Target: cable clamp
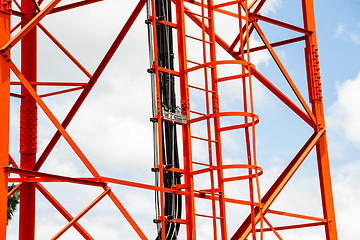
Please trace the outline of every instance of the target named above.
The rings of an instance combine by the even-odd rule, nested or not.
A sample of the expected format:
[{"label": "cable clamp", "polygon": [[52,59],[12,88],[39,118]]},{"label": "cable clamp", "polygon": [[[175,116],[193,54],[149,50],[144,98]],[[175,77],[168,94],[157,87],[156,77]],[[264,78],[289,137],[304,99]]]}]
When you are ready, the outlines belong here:
[{"label": "cable clamp", "polygon": [[150,68],[146,70],[148,71],[147,72],[152,74],[155,73],[155,69],[151,68]]},{"label": "cable clamp", "polygon": [[153,223],[159,224],[160,222],[161,224],[161,220],[159,219],[153,219]]},{"label": "cable clamp", "polygon": [[158,167],[154,167],[150,169],[152,170],[150,171],[155,172],[159,172],[159,168]]},{"label": "cable clamp", "polygon": [[163,111],[163,119],[169,121],[182,124],[186,124],[187,122],[186,116],[181,114],[180,109],[176,109],[175,113],[174,113],[170,111]]}]

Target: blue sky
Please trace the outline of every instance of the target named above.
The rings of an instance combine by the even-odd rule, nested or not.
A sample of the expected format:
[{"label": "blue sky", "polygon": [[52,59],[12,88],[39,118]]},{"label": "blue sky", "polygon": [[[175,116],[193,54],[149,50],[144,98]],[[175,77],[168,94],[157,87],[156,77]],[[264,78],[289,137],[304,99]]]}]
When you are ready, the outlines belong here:
[{"label": "blue sky", "polygon": [[[149,170],[152,166],[152,129],[148,120],[151,113],[149,75],[145,72],[148,67],[146,27],[143,23],[146,16],[143,11],[138,20],[79,112],[67,130],[102,175],[149,183],[153,183],[153,175]],[[360,193],[357,183],[360,179],[360,128],[358,124],[360,104],[360,31],[360,0],[329,1],[319,0],[315,2],[316,22],[325,111],[328,130],[328,140],[339,238],[345,240],[354,239],[357,224],[353,220],[360,212],[356,206]],[[42,22],[78,59],[92,73],[125,20],[116,16],[127,16],[130,8],[134,6],[136,1],[125,4],[110,0],[56,16],[50,16]],[[311,134],[312,130],[260,85],[255,83],[255,113],[260,116],[260,123],[256,126],[258,163],[266,170],[260,180],[264,192]],[[313,153],[301,168],[301,174],[294,176],[294,180],[273,206],[278,210],[292,210],[320,216],[316,166]],[[136,239],[121,216],[109,201],[105,199],[80,222],[98,239],[121,239],[124,235],[129,239]],[[49,79],[61,81],[67,80],[86,81],[86,77],[71,64],[39,30],[39,79],[43,81]],[[151,192],[114,186],[114,190],[151,239],[156,233],[155,226],[151,223],[154,213]],[[60,142],[42,171],[71,176],[88,176],[87,172],[64,141]],[[100,192],[96,190],[69,185],[62,186],[47,184],[48,188],[71,213],[75,215]],[[49,239],[67,222],[38,194],[37,240]],[[303,68],[303,43],[291,47],[277,47],[276,51],[301,91],[306,92]],[[262,14],[301,26],[300,1],[272,0]],[[286,92],[291,94],[279,72],[275,70],[273,61],[266,52],[253,57],[259,70]],[[43,99],[61,120],[77,94],[73,93],[59,97]],[[18,100],[12,100],[12,145],[9,152],[18,160]],[[55,130],[39,110],[39,153],[44,148],[47,141]],[[321,229],[284,233],[283,239],[324,239]],[[290,33],[267,25],[260,25],[271,41],[281,40]],[[236,134],[225,137],[228,143],[226,151],[230,152],[237,148]],[[17,239],[17,215],[8,230],[9,239]],[[71,229],[63,239],[82,239]],[[227,100],[231,98],[237,99],[237,92],[225,87],[227,91]],[[205,240],[208,232],[205,222],[199,229]],[[231,220],[236,218],[240,210],[228,215]],[[234,230],[238,225],[235,220],[228,229]],[[201,157],[203,149],[199,146],[196,157]],[[270,219],[276,223],[287,223],[282,219]],[[236,158],[229,153],[225,157],[232,161]],[[229,186],[230,191],[239,191],[235,186]],[[223,107],[233,107],[232,101]],[[255,37],[254,41],[260,43],[259,39]],[[276,239],[270,234],[268,239]]]}]

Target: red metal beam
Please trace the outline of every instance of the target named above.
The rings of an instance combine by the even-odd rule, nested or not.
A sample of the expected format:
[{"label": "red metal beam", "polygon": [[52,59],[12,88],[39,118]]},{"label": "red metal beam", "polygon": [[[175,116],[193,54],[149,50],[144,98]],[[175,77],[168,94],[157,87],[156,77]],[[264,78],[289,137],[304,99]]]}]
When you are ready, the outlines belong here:
[{"label": "red metal beam", "polygon": [[[7,211],[7,197],[8,191],[7,184],[7,173],[3,169],[8,166],[9,160],[9,141],[10,107],[10,70],[8,60],[4,55],[9,56],[8,53],[5,53],[0,56],[0,116],[1,114],[0,122],[0,163],[0,239],[6,240]],[[0,7],[0,45],[5,44],[10,38],[10,15],[6,12],[7,10],[5,5],[1,4]]]},{"label": "red metal beam", "polygon": [[[184,169],[186,173],[184,176],[184,183],[190,186],[189,188],[184,190],[189,194],[185,199],[185,203],[186,207],[185,212],[186,218],[188,222],[186,226],[186,239],[196,239],[195,207],[195,197],[193,176],[189,174],[193,171],[192,160],[191,132],[191,128],[189,123],[182,125],[182,136]],[[188,77],[185,71],[187,68],[187,57],[185,23],[185,14],[188,14],[189,9],[184,6],[184,1],[180,0],[175,0],[174,2],[176,6],[176,21],[178,26],[177,31],[178,54],[179,58],[180,86],[180,94],[182,113],[187,117],[185,118],[190,119],[190,100],[188,88]],[[161,115],[161,103],[159,103],[157,108]],[[158,91],[156,96],[160,96],[160,91]],[[161,131],[158,136],[162,136]],[[164,216],[163,211],[161,216]],[[158,147],[161,149],[162,145]],[[155,26],[153,23],[153,29]],[[160,181],[164,181],[161,178]]]},{"label": "red metal beam", "polygon": [[316,120],[314,115],[307,104],[298,90],[296,86],[293,82],[290,76],[283,65],[273,49],[262,31],[256,21],[252,21],[253,24],[260,37],[266,46],[274,60],[278,66],[287,81],[292,89],[294,93],[309,116],[314,124],[316,123]]},{"label": "red metal beam", "polygon": [[73,92],[74,91],[81,90],[85,87],[75,87],[77,88],[72,88],[64,90],[57,91],[45,94],[44,94],[38,96],[42,98],[47,97],[57,95],[65,93]]},{"label": "red metal beam", "polygon": [[[62,125],[65,130],[69,124],[88,95],[97,81],[108,64],[130,29],[132,25],[144,6],[147,0],[140,0],[134,10],[109,49],[105,55],[101,62],[90,79],[88,83],[82,92],[65,118],[61,125]],[[60,131],[57,131],[50,141],[49,143],[39,158],[33,170],[38,171],[58,141],[60,139],[61,135]]]},{"label": "red metal beam", "polygon": [[78,220],[79,220],[99,202],[109,193],[110,189],[109,187],[107,190],[106,190],[101,194],[88,206],[80,213],[74,218],[62,229],[52,238],[52,240],[56,240],[72,226],[78,222]]},{"label": "red metal beam", "polygon": [[[22,94],[20,109],[20,168],[25,169],[32,169],[36,162],[37,144],[37,105],[35,101],[24,86],[21,86],[21,96]],[[35,239],[35,187],[33,183],[23,183],[20,188],[19,231],[19,240],[31,240]],[[21,37],[21,70],[24,77],[28,79],[29,82],[37,82],[37,29],[34,24],[34,27],[30,29]],[[21,10],[24,15],[21,17],[21,29],[19,33],[23,31],[30,23],[34,19],[34,15],[36,12],[33,0],[21,0]],[[36,92],[36,85],[31,86],[32,91]]]},{"label": "red metal beam", "polygon": [[[316,117],[318,129],[325,128],[325,124],[323,104],[321,92],[321,88],[320,75],[318,63],[317,44],[313,0],[302,0],[303,14],[304,28],[311,30],[313,33],[306,42],[305,56],[310,98],[311,96],[312,109]],[[325,232],[327,240],[338,240],[333,197],[331,179],[329,159],[327,147],[327,143],[326,134],[324,134],[319,141],[316,147],[321,195],[323,212],[324,218],[328,220],[328,222],[325,226]]]},{"label": "red metal beam", "polygon": [[57,13],[60,12],[77,8],[83,6],[98,2],[103,1],[105,0],[83,0],[85,1],[81,1],[69,4],[54,8],[54,9],[49,12],[49,14]]},{"label": "red metal beam", "polygon": [[[278,234],[276,230],[267,219],[268,218],[263,217],[265,218],[263,218],[264,220],[271,230],[272,232],[273,230],[273,233],[277,236],[279,240],[283,240],[279,234]],[[262,229],[262,231],[264,231],[267,229]]]},{"label": "red metal beam", "polygon": [[19,33],[18,33],[6,43],[1,47],[0,52],[3,52],[14,46],[16,44],[27,34],[47,15],[61,0],[53,0],[37,14],[21,29]]},{"label": "red metal beam", "polygon": [[[293,43],[305,40],[308,38],[305,36],[302,37],[298,37],[281,41],[280,41],[273,43],[270,44],[271,47],[275,47],[282,46],[284,45]],[[260,46],[249,49],[250,52],[255,52],[260,50],[264,50],[267,49],[266,45],[262,45],[264,46]]]},{"label": "red metal beam", "polygon": [[[311,119],[308,115],[295,104],[283,93],[278,89],[269,81],[258,71],[256,70],[253,74],[257,79],[275,95],[291,109],[301,118],[311,126],[315,126],[314,122]],[[217,35],[215,33],[215,39],[219,46],[223,48],[224,50],[228,52],[230,47],[229,46],[226,42]],[[197,25],[201,28],[202,24],[201,20],[195,16],[188,12],[184,13]],[[229,54],[233,56],[234,59],[239,60],[241,59],[238,55],[234,55],[235,51],[230,51]],[[208,26],[205,26],[206,33],[210,33],[209,32]]]},{"label": "red metal beam", "polygon": [[[88,83],[78,82],[80,83],[72,82],[28,82],[33,86],[81,86],[85,87],[87,84]],[[21,81],[17,82],[12,81],[11,80],[10,85],[22,85]]]},{"label": "red metal beam", "polygon": [[14,10],[12,10],[11,13],[13,16],[22,17],[24,16],[24,14],[18,11]]},{"label": "red metal beam", "polygon": [[[260,222],[260,214],[264,214],[280,193],[297,170],[308,155],[318,142],[322,135],[323,135],[325,131],[324,129],[318,133],[314,133],[289,164],[284,170],[274,183],[261,200],[262,205],[261,212],[257,206],[255,213],[255,223]],[[246,239],[250,232],[251,232],[252,224],[251,216],[249,215],[243,223],[231,238],[231,240],[236,240],[240,239],[242,240]]]},{"label": "red metal beam", "polygon": [[302,33],[309,36],[312,32],[312,31],[296,26],[280,21],[267,17],[261,15],[256,13],[251,13],[250,15],[254,22],[258,22],[255,20],[261,20],[265,22],[266,22],[285,28]]},{"label": "red metal beam", "polygon": [[[318,222],[316,223],[300,224],[287,226],[275,227],[273,228],[277,231],[284,230],[296,229],[309,227],[322,226],[326,224],[322,222]],[[263,231],[266,232],[268,231],[272,231],[272,229],[270,228],[264,228]],[[257,232],[261,231],[257,229]]]},{"label": "red metal beam", "polygon": [[296,114],[307,123],[311,126],[315,128],[316,126],[309,116],[295,104],[283,93],[277,88],[267,79],[259,72],[255,71],[253,74],[256,78],[257,79],[277,97],[286,105]]},{"label": "red metal beam", "polygon": [[71,147],[81,160],[94,177],[99,177],[100,175],[99,174],[84,154],[65,130],[60,123],[46,105],[35,91],[27,80],[24,76],[17,68],[12,61],[11,63],[10,61],[10,68],[19,79],[22,83],[23,85],[30,94],[42,109],[61,134]]},{"label": "red metal beam", "polygon": [[9,153],[9,160],[13,167],[18,168],[19,168],[15,161],[14,160]]},{"label": "red metal beam", "polygon": [[20,169],[10,167],[6,167],[5,170],[6,172],[18,174],[21,176],[34,177],[38,177],[57,181],[73,183],[86,185],[102,187],[106,185],[106,183],[98,181],[99,180],[86,180],[77,178],[61,176],[53,174],[43,173],[35,171]]},{"label": "red metal beam", "polygon": [[109,196],[114,203],[115,204],[126,219],[136,232],[138,235],[142,240],[146,240],[148,239],[136,223],[124,207],[112,191],[110,190],[108,193]]},{"label": "red metal beam", "polygon": [[[60,213],[64,216],[66,220],[71,221],[74,219],[71,215],[55,198],[46,190],[44,186],[39,183],[38,182],[35,186],[43,195],[58,211]],[[74,227],[85,239],[89,240],[93,240],[93,239],[87,231],[77,222],[74,223]]]},{"label": "red metal beam", "polygon": [[322,218],[313,217],[304,215],[297,214],[285,212],[268,209],[266,212],[267,213],[269,213],[279,215],[291,217],[302,219],[314,221],[323,222],[327,222],[327,220]]},{"label": "red metal beam", "polygon": [[16,191],[18,191],[23,183],[19,183],[9,192],[8,193],[8,198],[12,196]]},{"label": "red metal beam", "polygon": [[70,53],[51,33],[40,23],[38,25],[41,30],[51,39],[62,52],[76,65],[84,74],[90,78],[93,76],[74,58]]}]

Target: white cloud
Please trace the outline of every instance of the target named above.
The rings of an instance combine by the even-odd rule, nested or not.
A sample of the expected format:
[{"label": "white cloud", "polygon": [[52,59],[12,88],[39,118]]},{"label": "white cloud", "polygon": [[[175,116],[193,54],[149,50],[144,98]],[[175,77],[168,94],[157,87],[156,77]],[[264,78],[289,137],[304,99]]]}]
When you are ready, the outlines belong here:
[{"label": "white cloud", "polygon": [[335,171],[333,182],[334,182],[333,187],[335,202],[335,206],[336,216],[338,231],[338,236],[345,240],[349,240],[354,239],[354,236],[356,236],[358,231],[357,226],[357,221],[354,221],[354,218],[360,214],[360,209],[356,206],[358,206],[358,199],[360,199],[360,190],[358,186],[360,179],[359,170],[360,172],[360,160],[356,160],[349,163],[339,168]]},{"label": "white cloud", "polygon": [[[142,70],[145,74],[147,59],[130,52],[130,48],[120,52],[119,57],[127,56],[122,62],[116,61],[99,81],[79,112],[69,127],[69,132],[93,163],[102,167],[105,172],[117,172],[130,170],[131,174],[136,171],[141,172],[144,164],[152,165],[151,125],[148,121],[150,114],[149,75],[138,73]],[[76,46],[74,42],[81,42],[91,48],[99,57],[108,46],[102,40],[111,38],[105,27],[102,28],[98,18],[89,18],[95,24],[93,29],[87,29],[84,33],[76,32],[76,28],[71,34],[62,39],[65,45],[74,50],[75,55],[89,66],[95,65],[88,58],[89,54],[82,48]],[[94,218],[85,222],[94,234],[95,239],[121,239],[133,239],[127,235],[127,230],[122,228],[123,222],[116,228],[111,228]],[[137,194],[138,198],[130,191],[125,194],[124,205],[136,214],[147,211],[147,215],[153,209],[147,198],[146,193]],[[72,175],[78,175],[79,171],[75,165],[66,163],[65,154],[60,145],[53,159],[46,167]],[[37,231],[44,234],[39,235],[37,239],[49,239],[49,231],[54,231],[64,226],[43,212],[39,216],[38,222],[40,226]],[[262,12],[272,14],[281,6],[282,0],[267,1]],[[71,20],[83,18],[78,15],[66,18],[66,23],[57,24],[54,30],[54,34],[63,32],[63,28],[73,24]],[[260,52],[251,59],[256,65],[265,64],[270,59],[270,55]],[[70,102],[57,102],[49,98],[49,105],[61,115],[65,112],[64,104]],[[111,9],[104,17],[109,18],[116,15],[116,21],[111,19],[111,23],[116,22],[120,11],[127,12],[126,8],[120,7]],[[134,35],[126,42],[133,47],[144,46],[140,35]],[[255,84],[254,88],[256,101],[264,102],[265,90]],[[204,224],[199,227],[199,235],[203,234],[203,239],[210,239],[212,235],[208,229],[208,225]],[[239,89],[229,88],[228,94],[235,98],[239,98]],[[234,137],[229,137],[226,141],[228,147],[234,147]],[[90,194],[85,191],[77,192],[77,198],[81,199]],[[155,233],[155,226],[149,221],[145,229],[152,229]],[[196,154],[207,153],[205,147]],[[96,40],[100,45],[93,44],[89,39]],[[58,105],[62,107],[60,111],[55,109]],[[123,70],[129,70],[130,73],[124,74]],[[46,131],[45,136],[52,135]],[[74,239],[75,235],[67,235]],[[112,24],[110,29],[116,28]],[[309,235],[308,239],[315,239]],[[144,14],[139,18],[145,18]],[[119,195],[125,193],[119,191]],[[119,66],[121,70],[115,69]]]},{"label": "white cloud", "polygon": [[261,13],[266,14],[275,14],[277,10],[281,7],[282,3],[282,0],[268,0],[268,2],[267,0],[261,10]]},{"label": "white cloud", "polygon": [[341,84],[337,85],[337,99],[332,105],[329,110],[327,121],[327,125],[332,128],[337,130],[340,134],[344,136],[353,143],[357,144],[360,143],[360,126],[358,123],[360,116],[359,108],[360,110],[360,72],[354,79],[350,79]]},{"label": "white cloud", "polygon": [[347,25],[343,24],[338,24],[337,29],[336,27],[335,37],[340,38],[348,38],[354,43],[357,45],[360,45],[360,33],[355,31],[348,30],[348,29]]}]

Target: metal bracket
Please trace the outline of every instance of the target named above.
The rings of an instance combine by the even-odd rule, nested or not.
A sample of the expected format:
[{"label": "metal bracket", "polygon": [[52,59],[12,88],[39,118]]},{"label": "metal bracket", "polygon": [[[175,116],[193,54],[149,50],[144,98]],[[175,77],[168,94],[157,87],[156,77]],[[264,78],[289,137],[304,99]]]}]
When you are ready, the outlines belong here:
[{"label": "metal bracket", "polygon": [[169,121],[182,124],[186,124],[187,122],[186,116],[181,114],[180,111],[177,111],[174,113],[170,111],[163,111],[163,119]]}]

